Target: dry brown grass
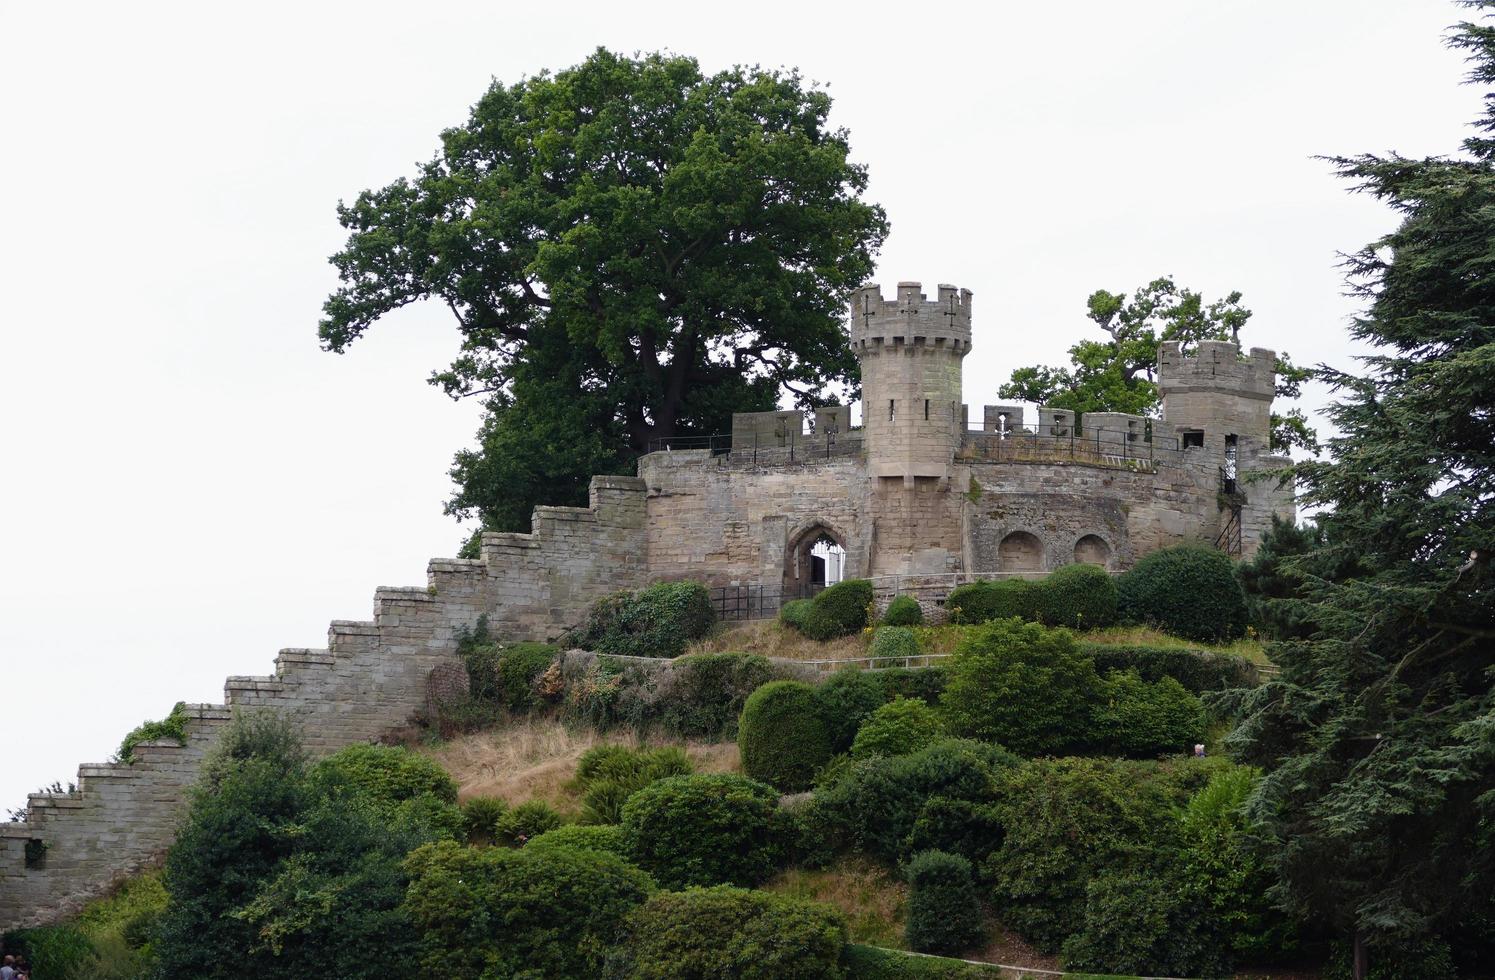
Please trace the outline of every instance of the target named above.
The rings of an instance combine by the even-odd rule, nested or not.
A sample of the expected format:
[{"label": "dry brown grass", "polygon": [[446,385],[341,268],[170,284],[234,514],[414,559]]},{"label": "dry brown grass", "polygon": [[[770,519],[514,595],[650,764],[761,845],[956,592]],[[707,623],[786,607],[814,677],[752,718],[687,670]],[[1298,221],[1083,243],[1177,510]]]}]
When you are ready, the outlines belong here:
[{"label": "dry brown grass", "polygon": [[1137,645],[1168,648],[1204,649],[1219,653],[1239,656],[1258,664],[1271,664],[1261,641],[1254,637],[1247,637],[1224,644],[1212,644],[1180,638],[1146,626],[1118,626],[1084,633],[1079,636],[1082,642],[1119,645]]},{"label": "dry brown grass", "polygon": [[692,645],[687,653],[743,652],[791,660],[853,659],[867,656],[867,637],[861,633],[824,642],[814,641],[774,620],[726,623],[711,636]]},{"label": "dry brown grass", "polygon": [[792,869],[782,873],[761,887],[766,890],[797,898],[827,903],[839,909],[846,917],[851,941],[889,948],[907,949],[902,933],[908,897],[908,886],[882,866],[862,857],[845,857],[823,870]]},{"label": "dry brown grass", "polygon": [[[459,799],[497,797],[512,805],[534,799],[545,801],[567,817],[580,812],[581,796],[573,782],[577,761],[586,750],[598,744],[637,744],[637,740],[625,734],[602,735],[587,729],[570,729],[555,720],[528,718],[441,744],[418,749],[446,769],[459,784]],[[700,772],[741,772],[736,743],[685,743],[684,747]],[[680,744],[651,740],[645,744]]]}]

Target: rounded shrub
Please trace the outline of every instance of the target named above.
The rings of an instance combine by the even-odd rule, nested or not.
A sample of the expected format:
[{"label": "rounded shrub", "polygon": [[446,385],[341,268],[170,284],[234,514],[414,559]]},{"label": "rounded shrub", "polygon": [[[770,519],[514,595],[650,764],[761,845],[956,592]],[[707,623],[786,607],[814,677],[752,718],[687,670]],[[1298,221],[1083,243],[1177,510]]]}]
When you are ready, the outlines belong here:
[{"label": "rounded shrub", "polygon": [[1118,590],[1114,577],[1098,566],[1082,562],[1061,567],[1037,583],[1036,593],[1039,619],[1047,625],[1083,630],[1112,626],[1117,617]]},{"label": "rounded shrub", "polygon": [[1175,635],[1207,642],[1216,642],[1235,638],[1244,634],[1248,619],[1246,599],[1230,559],[1221,552],[1197,546],[1177,546],[1156,551],[1144,557],[1117,581],[1119,614],[1125,620],[1149,624]]},{"label": "rounded shrub", "polygon": [[814,687],[799,681],[774,681],[759,688],[745,702],[739,726],[739,745],[744,772],[789,793],[809,789],[815,773],[832,757],[832,740],[820,713]]},{"label": "rounded shrub", "polygon": [[612,854],[566,848],[479,849],[443,842],[416,848],[403,863],[410,882],[401,908],[423,939],[421,950],[422,973],[433,977],[520,976],[549,977],[596,977],[605,975],[605,965],[623,940],[626,917],[655,890],[649,875]]},{"label": "rounded shrub", "polygon": [[978,865],[1000,846],[1003,835],[1001,816],[997,804],[937,796],[927,800],[920,810],[907,839],[905,849],[909,854],[934,849],[960,855]]},{"label": "rounded shrub", "polygon": [[881,623],[886,626],[900,626],[904,627],[921,625],[924,619],[923,610],[917,599],[908,595],[898,595],[893,598],[884,613]]},{"label": "rounded shrub", "polygon": [[917,657],[920,652],[917,636],[912,628],[903,626],[883,626],[875,629],[869,651],[869,656],[874,658],[874,666],[878,659],[886,658],[891,659]]},{"label": "rounded shrub", "polygon": [[695,767],[682,748],[672,746],[650,749],[609,745],[596,747],[585,752],[578,763],[577,780],[583,790],[582,822],[594,824],[615,824],[619,822],[623,805],[635,792],[660,779],[692,773]]},{"label": "rounded shrub", "polygon": [[667,778],[638,791],[624,806],[621,828],[626,853],[632,861],[652,874],[661,884],[672,888],[716,884],[757,885],[775,872],[785,854],[787,822],[777,809],[778,794],[771,786],[734,774],[702,774]]},{"label": "rounded shrub", "polygon": [[946,601],[946,608],[950,610],[950,619],[953,623],[970,625],[1014,617],[1029,621],[1038,620],[1039,604],[1037,583],[1019,578],[984,580],[959,586],[951,591]]},{"label": "rounded shrub", "polygon": [[525,851],[538,852],[559,848],[581,851],[603,852],[626,857],[621,828],[613,825],[563,825],[532,838],[524,846]]},{"label": "rounded shrub", "polygon": [[841,668],[814,689],[817,710],[830,737],[832,754],[848,751],[862,722],[889,699],[883,680],[887,670],[867,671],[854,666]]},{"label": "rounded shrub", "polygon": [[458,787],[450,775],[430,758],[400,747],[355,743],[318,762],[313,768],[313,776],[321,780],[349,784],[370,801],[381,808],[391,808],[420,796],[429,795],[445,803],[456,803]]},{"label": "rounded shrub", "polygon": [[784,980],[788,978],[820,978],[837,980],[843,976],[840,961],[848,932],[839,912],[828,906],[770,893],[725,887],[657,893],[633,913],[629,921],[629,939],[625,953],[630,980],[712,980],[729,977],[739,980]]},{"label": "rounded shrub", "polygon": [[507,645],[498,650],[495,666],[498,698],[505,708],[512,712],[522,712],[533,708],[540,702],[535,690],[536,681],[555,661],[559,649],[549,644],[526,642]]},{"label": "rounded shrub", "polygon": [[905,937],[912,950],[928,953],[958,953],[976,945],[983,937],[984,931],[980,904],[972,874],[972,866],[965,857],[931,849],[918,854],[908,863],[907,876],[910,887],[908,915]]},{"label": "rounded shrub", "polygon": [[859,759],[874,756],[897,756],[910,754],[922,750],[943,738],[945,733],[943,721],[938,712],[922,700],[900,697],[878,708],[867,718],[858,731],[851,748],[852,758]]},{"label": "rounded shrub", "polygon": [[500,816],[494,825],[498,841],[513,846],[521,846],[527,841],[559,827],[564,823],[563,818],[551,807],[541,800],[530,800],[513,807]]},{"label": "rounded shrub", "polygon": [[680,655],[691,641],[704,637],[714,625],[716,617],[708,589],[702,583],[685,581],[655,584],[637,593],[618,593],[601,599],[592,606],[586,622],[571,633],[568,641],[582,648],[607,654],[670,658]]},{"label": "rounded shrub", "polygon": [[1090,659],[1080,652],[1070,632],[1008,619],[994,621],[975,630],[964,640],[948,663],[948,682],[940,704],[952,734],[994,742],[1014,751],[1029,755],[1061,753],[1087,743],[1092,737],[1092,716],[1101,684]]},{"label": "rounded shrub", "polygon": [[811,602],[811,611],[801,631],[813,639],[825,640],[857,633],[868,625],[868,611],[873,601],[873,587],[869,580],[846,580],[832,586],[817,594]]},{"label": "rounded shrub", "polygon": [[746,699],[757,688],[774,679],[777,673],[770,661],[759,655],[730,652],[693,654],[678,658],[669,672],[658,681],[654,722],[660,730],[671,737],[686,739],[735,740],[739,718]]},{"label": "rounded shrub", "polygon": [[803,630],[804,625],[809,618],[813,607],[811,600],[807,599],[795,599],[784,603],[780,608],[778,617],[780,622],[798,630]]},{"label": "rounded shrub", "polygon": [[474,844],[490,844],[498,838],[497,821],[507,812],[508,807],[505,801],[496,797],[474,797],[464,802],[461,807],[465,836],[468,842]]},{"label": "rounded shrub", "polygon": [[1228,976],[1231,972],[1230,944],[1220,921],[1188,884],[1167,871],[1121,872],[1103,874],[1087,885],[1081,929],[1063,943],[1064,965],[1070,970],[1184,977]]}]

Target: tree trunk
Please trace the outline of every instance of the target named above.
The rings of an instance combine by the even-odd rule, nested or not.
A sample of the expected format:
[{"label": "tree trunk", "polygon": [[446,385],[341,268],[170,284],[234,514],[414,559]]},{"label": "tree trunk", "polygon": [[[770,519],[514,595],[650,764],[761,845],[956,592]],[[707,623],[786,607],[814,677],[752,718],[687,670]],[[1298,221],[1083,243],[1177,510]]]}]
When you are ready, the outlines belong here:
[{"label": "tree trunk", "polygon": [[1352,950],[1352,970],[1353,980],[1365,980],[1368,976],[1368,951],[1361,932],[1357,929],[1354,935]]}]

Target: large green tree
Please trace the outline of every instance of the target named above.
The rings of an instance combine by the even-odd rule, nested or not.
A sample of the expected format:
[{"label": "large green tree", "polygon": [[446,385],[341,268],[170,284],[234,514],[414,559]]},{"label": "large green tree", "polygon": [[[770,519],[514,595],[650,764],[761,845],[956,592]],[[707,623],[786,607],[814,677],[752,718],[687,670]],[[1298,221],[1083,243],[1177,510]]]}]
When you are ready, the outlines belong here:
[{"label": "large green tree", "polygon": [[1341,396],[1329,412],[1339,434],[1328,442],[1328,457],[1296,468],[1304,503],[1326,508],[1321,544],[1304,556],[1283,555],[1280,566],[1302,579],[1298,622],[1311,634],[1280,648],[1281,677],[1244,698],[1245,719],[1231,739],[1237,753],[1267,770],[1250,809],[1267,833],[1288,906],[1336,929],[1353,944],[1356,977],[1376,965],[1402,967],[1400,975],[1437,976],[1429,944],[1445,944],[1468,963],[1495,962],[1495,583],[1490,557],[1495,544],[1495,129],[1495,27],[1491,23],[1492,0],[1477,0],[1480,22],[1458,25],[1450,43],[1470,54],[1473,81],[1487,88],[1487,113],[1456,156],[1412,159],[1394,155],[1334,158],[1339,173],[1401,213],[1400,227],[1347,258],[1349,280],[1366,304],[1351,333],[1375,348],[1361,372],[1322,371]]},{"label": "large green tree", "polygon": [[[1159,343],[1177,341],[1187,353],[1202,340],[1239,340],[1239,332],[1253,313],[1241,304],[1242,295],[1238,290],[1207,304],[1202,294],[1179,286],[1169,277],[1161,277],[1139,288],[1130,296],[1098,289],[1087,299],[1087,315],[1109,338],[1102,340],[1083,339],[1069,349],[1070,366],[1035,365],[1014,369],[1010,381],[999,388],[999,396],[1085,413],[1090,412],[1117,412],[1156,416],[1159,404],[1155,375]],[[1272,415],[1271,446],[1281,452],[1296,446],[1312,451],[1317,448],[1316,436],[1301,410],[1294,408]],[[1277,358],[1277,396],[1296,399],[1310,371],[1294,366],[1285,352]]]},{"label": "large green tree", "polygon": [[351,237],[333,260],[343,283],[325,304],[319,335],[326,349],[342,352],[384,314],[417,300],[439,300],[455,315],[463,342],[453,362],[430,379],[452,395],[488,399],[480,446],[458,458],[450,513],[507,528],[523,526],[535,501],[570,502],[583,495],[592,471],[623,468],[659,438],[724,430],[733,411],[771,408],[783,394],[808,408],[835,382],[855,386],[857,369],[841,325],[845,296],[867,278],[888,228],[882,209],[861,199],[868,172],[850,160],[847,132],[828,126],[830,97],[795,74],[740,67],[708,75],[690,58],[657,54],[631,58],[600,50],[574,68],[488,89],[463,125],[442,133],[440,152],[414,176],[365,193],[337,211]]}]

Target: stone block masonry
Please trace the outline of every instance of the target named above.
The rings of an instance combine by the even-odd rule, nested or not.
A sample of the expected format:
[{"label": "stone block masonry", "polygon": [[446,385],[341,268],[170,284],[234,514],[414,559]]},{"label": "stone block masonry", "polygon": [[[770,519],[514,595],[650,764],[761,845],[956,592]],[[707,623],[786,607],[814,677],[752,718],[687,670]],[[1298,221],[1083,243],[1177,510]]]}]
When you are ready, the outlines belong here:
[{"label": "stone block masonry", "polygon": [[321,756],[353,743],[372,741],[408,720],[423,704],[431,669],[456,660],[456,634],[486,613],[496,634],[515,639],[552,639],[601,595],[642,584],[646,573],[644,481],[625,477],[594,478],[588,508],[538,508],[531,534],[484,534],[481,560],[437,559],[430,562],[425,587],[376,589],[372,620],[331,622],[326,649],[282,649],[272,675],[228,677],[223,705],[190,705],[185,745],[166,740],[137,745],[133,764],[112,762],[81,765],[75,793],[30,795],[25,821],[0,824],[0,931],[53,921],[73,914],[122,879],[158,861],[170,845],[205,755],[235,709],[276,709],[299,723],[309,752]]}]

